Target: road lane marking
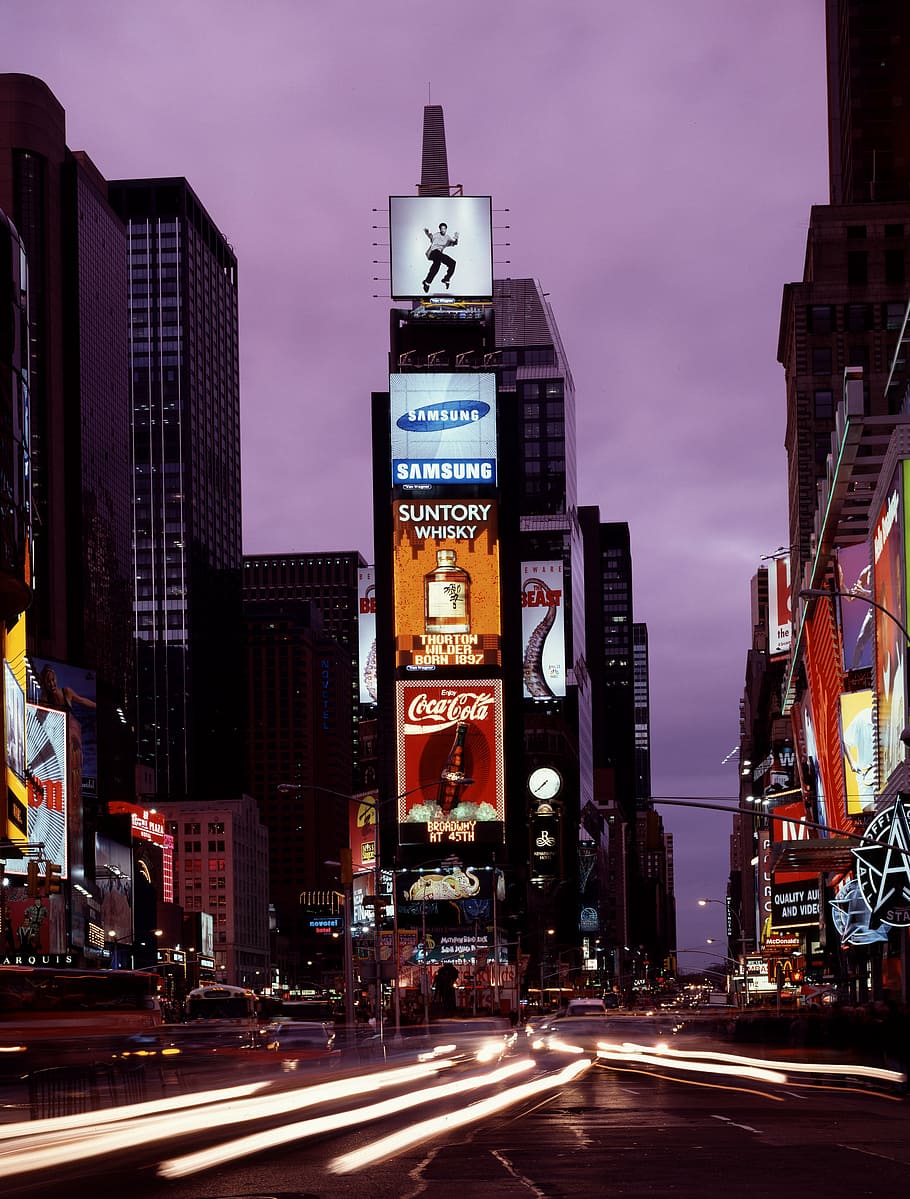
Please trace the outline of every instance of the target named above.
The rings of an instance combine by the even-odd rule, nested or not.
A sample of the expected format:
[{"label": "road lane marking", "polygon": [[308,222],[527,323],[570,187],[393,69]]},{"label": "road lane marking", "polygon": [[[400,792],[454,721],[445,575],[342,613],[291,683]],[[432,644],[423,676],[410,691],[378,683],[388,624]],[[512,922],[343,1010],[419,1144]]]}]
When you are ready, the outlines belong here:
[{"label": "road lane marking", "polygon": [[733,1127],[754,1133],[757,1135],[761,1135],[760,1130],[748,1125],[740,1124],[723,1115],[712,1114],[711,1118],[724,1122]]}]

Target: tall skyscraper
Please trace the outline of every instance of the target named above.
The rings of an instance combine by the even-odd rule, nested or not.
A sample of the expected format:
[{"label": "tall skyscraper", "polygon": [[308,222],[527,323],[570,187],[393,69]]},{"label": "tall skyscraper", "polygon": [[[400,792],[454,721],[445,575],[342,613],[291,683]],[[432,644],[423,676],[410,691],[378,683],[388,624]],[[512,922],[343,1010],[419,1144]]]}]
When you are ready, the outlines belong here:
[{"label": "tall skyscraper", "polygon": [[248,719],[245,740],[244,789],[255,798],[269,834],[269,898],[274,910],[276,956],[283,980],[299,983],[308,975],[304,964],[326,948],[325,938],[311,931],[300,897],[304,892],[329,894],[337,886],[339,846],[347,845],[351,795],[355,785],[355,759],[358,746],[357,639],[358,571],[365,566],[362,556],[354,552],[244,556],[243,563],[243,601]]},{"label": "tall skyscraper", "polygon": [[832,205],[910,200],[910,123],[905,116],[910,99],[910,8],[897,0],[826,0],[830,199]]},{"label": "tall skyscraper", "polygon": [[890,412],[886,385],[906,306],[908,233],[910,224],[910,10],[890,0],[826,0],[829,173],[830,205],[811,207],[803,280],[785,285],[777,353],[786,375],[787,413],[785,440],[788,463],[789,523],[793,588],[802,586],[804,564],[810,559],[818,480],[824,478],[836,408],[843,395],[845,368],[862,369],[866,415],[880,416]]},{"label": "tall skyscraper", "polygon": [[132,507],[135,584],[133,612],[137,675],[137,732],[139,761],[155,767],[159,799],[204,798],[236,793],[241,763],[238,736],[242,721],[240,669],[233,650],[240,637],[241,524],[237,261],[232,249],[184,178],[117,181],[110,185],[111,202],[126,224],[129,241],[129,350],[133,460]]},{"label": "tall skyscraper", "polygon": [[648,635],[647,624],[635,623],[633,627],[633,652],[635,745],[636,798],[639,803],[651,801],[650,706]]},{"label": "tall skyscraper", "polygon": [[31,369],[31,473],[36,532],[34,554],[35,593],[26,618],[30,651],[37,657],[82,668],[96,690],[99,769],[94,773],[100,797],[130,798],[133,784],[132,750],[123,740],[133,684],[129,604],[131,571],[129,497],[129,385],[127,351],[127,270],[125,230],[108,202],[106,182],[86,154],[66,148],[64,111],[47,86],[29,75],[0,75],[0,205],[18,226],[26,249],[30,281]]}]

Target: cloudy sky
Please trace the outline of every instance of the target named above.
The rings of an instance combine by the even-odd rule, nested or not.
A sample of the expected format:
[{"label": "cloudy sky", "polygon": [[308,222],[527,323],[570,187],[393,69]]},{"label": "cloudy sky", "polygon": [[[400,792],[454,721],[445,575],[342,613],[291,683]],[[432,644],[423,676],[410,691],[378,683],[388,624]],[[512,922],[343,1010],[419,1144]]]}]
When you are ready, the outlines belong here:
[{"label": "cloudy sky", "polygon": [[[5,26],[0,69],[41,76],[67,111],[67,144],[86,151],[107,178],[185,175],[236,251],[240,266],[244,551],[359,549],[371,560],[369,394],[386,386],[388,337],[387,196],[412,193],[419,177],[422,110],[427,100],[444,106],[451,180],[472,194],[493,194],[496,275],[538,278],[551,297],[577,387],[579,501],[631,526],[636,618],[649,624],[655,797],[733,797],[737,791],[735,747],[750,625],[749,580],[763,559],[787,541],[784,383],[776,352],[782,285],[801,277],[810,204],[827,202],[823,0],[468,0],[434,6],[412,0],[256,0],[119,0],[28,0]],[[722,932],[722,907],[696,908],[695,897],[724,895],[730,821],[692,809],[666,807],[665,824],[675,837],[679,946],[697,949]]]}]

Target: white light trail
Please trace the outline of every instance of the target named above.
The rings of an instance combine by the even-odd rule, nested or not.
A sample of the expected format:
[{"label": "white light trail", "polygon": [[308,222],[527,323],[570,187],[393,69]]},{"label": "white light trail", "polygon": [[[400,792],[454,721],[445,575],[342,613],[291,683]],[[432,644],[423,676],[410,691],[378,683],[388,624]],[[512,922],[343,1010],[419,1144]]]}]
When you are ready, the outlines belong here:
[{"label": "white light trail", "polygon": [[497,1113],[516,1103],[568,1083],[592,1066],[592,1059],[585,1058],[574,1061],[557,1073],[510,1088],[499,1095],[476,1102],[464,1109],[425,1121],[390,1135],[360,1149],[336,1158],[329,1167],[332,1172],[339,1174],[352,1172],[401,1151],[411,1145],[451,1131]]},{"label": "white light trail", "polygon": [[171,1179],[182,1177],[258,1152],[326,1133],[331,1133],[398,1114],[411,1108],[462,1094],[467,1090],[496,1085],[532,1068],[534,1064],[530,1059],[523,1059],[482,1075],[433,1086],[377,1103],[327,1115],[253,1134],[162,1162],[158,1166],[158,1175]]}]

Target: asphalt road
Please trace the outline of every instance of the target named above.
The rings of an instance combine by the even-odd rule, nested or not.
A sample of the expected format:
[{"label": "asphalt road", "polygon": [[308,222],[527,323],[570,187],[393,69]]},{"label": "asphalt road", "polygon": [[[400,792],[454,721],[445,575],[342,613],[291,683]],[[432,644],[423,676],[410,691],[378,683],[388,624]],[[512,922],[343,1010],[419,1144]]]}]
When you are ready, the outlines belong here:
[{"label": "asphalt road", "polygon": [[[5,1196],[53,1196],[62,1199],[121,1194],[132,1199],[275,1196],[285,1199],[413,1199],[427,1195],[537,1199],[541,1197],[736,1196],[889,1196],[906,1193],[910,1176],[910,1103],[889,1080],[823,1076],[821,1058],[748,1047],[748,1056],[774,1058],[780,1063],[770,1078],[733,1075],[740,1066],[702,1058],[629,1060],[628,1051],[605,1060],[589,1053],[567,1057],[549,1053],[525,1069],[522,1055],[482,1067],[464,1061],[424,1079],[402,1080],[368,1093],[381,1080],[375,1071],[283,1076],[277,1083],[280,1112],[258,1110],[275,1093],[276,1081],[249,1099],[237,1097],[202,1110],[171,1094],[176,1112],[135,1116],[112,1125],[104,1112],[95,1112],[65,1130],[35,1120],[20,1137],[12,1124],[0,1129],[0,1188]],[[162,1165],[209,1146],[216,1166],[181,1176],[162,1177]],[[353,1163],[344,1155],[365,1150],[397,1131],[413,1138],[398,1146],[377,1146],[375,1158]],[[351,1073],[350,1096],[323,1095],[307,1107],[314,1086],[344,1082]],[[680,1053],[708,1049],[707,1043],[679,1036],[668,1043]],[[223,1160],[239,1137],[258,1136],[228,1165]],[[515,1075],[486,1084],[481,1075],[503,1067],[514,1068]],[[559,1078],[569,1061],[582,1072],[572,1079]],[[116,1126],[119,1142],[96,1146]],[[514,1101],[499,1113],[488,1108],[506,1097]],[[794,1072],[800,1060],[814,1067],[811,1075]],[[713,1047],[726,1053],[743,1051],[727,1043]],[[538,1088],[535,1094],[518,1094],[517,1087]],[[719,1066],[723,1073],[703,1073],[705,1066]],[[450,1085],[447,1096],[432,1089]],[[436,1117],[439,1127],[421,1127]]]}]

